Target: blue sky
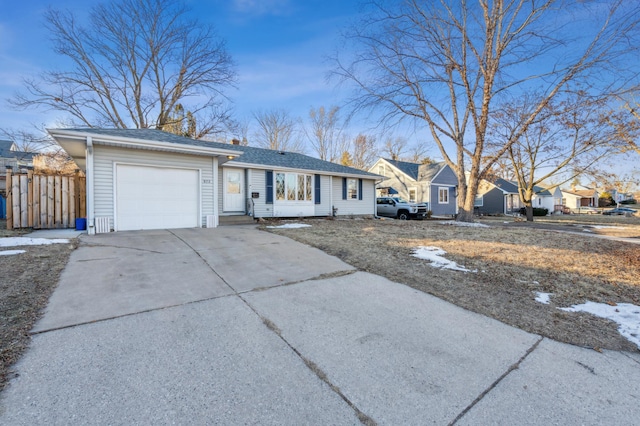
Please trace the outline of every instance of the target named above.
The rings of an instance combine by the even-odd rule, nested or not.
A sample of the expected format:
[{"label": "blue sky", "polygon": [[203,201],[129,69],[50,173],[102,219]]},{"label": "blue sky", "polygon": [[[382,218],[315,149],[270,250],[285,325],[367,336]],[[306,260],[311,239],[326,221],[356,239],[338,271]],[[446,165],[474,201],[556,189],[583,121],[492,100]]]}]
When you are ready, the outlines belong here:
[{"label": "blue sky", "polygon": [[[344,95],[335,88],[335,84],[326,82],[327,65],[325,58],[336,46],[339,31],[357,15],[359,0],[186,0],[198,21],[215,25],[219,35],[227,41],[228,50],[236,63],[239,76],[238,89],[231,89],[227,92],[234,102],[237,119],[250,119],[252,110],[286,108],[295,116],[305,116],[311,106],[340,104]],[[43,12],[51,5],[57,9],[69,9],[81,19],[98,0],[59,0],[54,2],[42,0],[14,1],[1,0],[3,13],[0,17],[0,128],[29,128],[31,123],[52,126],[55,122],[55,112],[43,113],[30,110],[16,111],[7,106],[6,99],[22,88],[21,79],[47,69],[55,68],[61,59],[52,51],[47,32],[43,27]]]},{"label": "blue sky", "polygon": [[[250,121],[252,111],[284,108],[296,117],[306,117],[311,107],[342,105],[347,96],[346,89],[337,89],[334,82],[326,82],[326,75],[329,68],[326,58],[337,46],[340,31],[358,17],[360,0],[185,0],[196,18],[201,22],[214,25],[220,36],[226,40],[228,49],[237,65],[238,75],[238,87],[227,92],[234,102],[235,116],[239,121]],[[7,104],[5,99],[22,88],[22,78],[34,75],[43,70],[54,69],[60,64],[60,58],[52,50],[48,34],[43,26],[43,12],[50,6],[60,9],[69,9],[81,20],[98,0],[0,0],[0,76],[0,129],[32,129],[32,124],[56,127],[56,112],[14,111]],[[626,171],[637,170],[637,156],[633,155],[615,158],[616,165]],[[351,123],[350,133],[370,131],[374,124],[357,121]],[[408,136],[410,144],[431,139],[424,135],[418,140],[416,135],[396,131],[396,135]],[[441,155],[431,143],[426,154],[438,160]]]}]

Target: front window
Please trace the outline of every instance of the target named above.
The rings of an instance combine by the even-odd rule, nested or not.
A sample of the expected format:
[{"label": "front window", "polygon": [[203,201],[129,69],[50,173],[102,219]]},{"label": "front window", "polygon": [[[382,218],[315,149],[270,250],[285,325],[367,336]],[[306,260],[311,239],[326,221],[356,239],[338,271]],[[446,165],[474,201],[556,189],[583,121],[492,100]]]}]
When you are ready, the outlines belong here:
[{"label": "front window", "polygon": [[312,184],[313,180],[311,175],[292,173],[276,173],[276,201],[312,201],[313,188]]},{"label": "front window", "polygon": [[415,188],[411,189],[409,189],[409,201],[412,202],[416,202],[417,196],[417,192]]},{"label": "front window", "polygon": [[439,196],[438,200],[439,204],[448,204],[449,202],[449,188],[444,188],[440,187],[438,192]]},{"label": "front window", "polygon": [[483,195],[477,195],[474,202],[474,206],[477,207],[482,207],[483,205]]},{"label": "front window", "polygon": [[353,199],[357,200],[358,198],[358,180],[356,179],[347,179],[347,199]]},{"label": "front window", "polygon": [[378,174],[384,176],[385,174],[385,168],[384,164],[380,164],[382,165],[379,165],[378,170]]},{"label": "front window", "polygon": [[276,176],[276,200],[281,201],[285,199],[285,174],[283,173],[277,173]]}]

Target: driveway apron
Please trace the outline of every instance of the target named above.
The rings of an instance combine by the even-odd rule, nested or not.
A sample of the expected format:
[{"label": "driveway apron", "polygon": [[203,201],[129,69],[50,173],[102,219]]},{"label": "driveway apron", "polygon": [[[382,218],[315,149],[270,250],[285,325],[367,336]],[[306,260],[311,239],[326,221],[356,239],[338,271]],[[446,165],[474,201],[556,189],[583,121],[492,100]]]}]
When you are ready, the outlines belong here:
[{"label": "driveway apron", "polygon": [[635,424],[640,416],[640,358],[639,354],[594,351],[557,343],[508,326],[381,277],[358,271],[340,260],[300,243],[247,226],[210,229],[128,232],[82,237],[80,247],[73,253],[41,321],[34,327],[31,347],[17,364],[14,378],[0,396],[0,425],[89,424],[265,424],[269,425],[342,424]]}]

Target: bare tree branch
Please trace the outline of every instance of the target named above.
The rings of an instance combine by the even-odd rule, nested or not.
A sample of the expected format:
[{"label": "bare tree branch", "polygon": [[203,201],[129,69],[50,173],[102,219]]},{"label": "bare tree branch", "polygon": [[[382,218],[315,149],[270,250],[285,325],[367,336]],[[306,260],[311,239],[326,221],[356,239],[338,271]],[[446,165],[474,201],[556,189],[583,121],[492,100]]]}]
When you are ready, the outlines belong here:
[{"label": "bare tree branch", "polygon": [[[479,181],[490,173],[493,164],[524,136],[530,126],[536,123],[548,104],[556,99],[564,99],[579,88],[587,98],[601,99],[629,92],[637,83],[640,7],[637,3],[620,0],[605,2],[587,2],[580,0],[497,0],[493,1],[449,0],[372,0],[360,21],[345,34],[346,48],[334,57],[334,74],[341,82],[351,84],[355,91],[348,105],[355,111],[374,111],[384,122],[399,123],[408,120],[427,130],[443,158],[458,176],[458,220],[471,221]],[[518,101],[524,93],[535,89],[540,95],[500,147],[487,152],[487,135],[497,108],[504,103]]]},{"label": "bare tree branch", "polygon": [[93,127],[140,128],[163,128],[176,118],[171,116],[179,104],[196,120],[198,129],[193,133],[198,137],[214,134],[229,121],[228,109],[221,106],[226,100],[224,89],[232,87],[236,77],[233,61],[227,52],[224,41],[217,37],[213,29],[186,17],[188,9],[178,1],[146,0],[118,0],[92,7],[87,25],[79,25],[71,12],[51,9],[45,13],[46,25],[52,37],[55,52],[71,60],[70,70],[50,70],[35,78],[29,78],[24,81],[26,92],[15,96],[9,103],[18,108],[40,108],[46,111],[61,111],[69,115],[76,125]]},{"label": "bare tree branch", "polygon": [[281,151],[304,152],[304,147],[300,140],[297,122],[286,110],[280,109],[275,109],[271,110],[254,112],[253,116],[257,123],[257,129],[254,134],[255,144],[260,147],[275,150]]}]

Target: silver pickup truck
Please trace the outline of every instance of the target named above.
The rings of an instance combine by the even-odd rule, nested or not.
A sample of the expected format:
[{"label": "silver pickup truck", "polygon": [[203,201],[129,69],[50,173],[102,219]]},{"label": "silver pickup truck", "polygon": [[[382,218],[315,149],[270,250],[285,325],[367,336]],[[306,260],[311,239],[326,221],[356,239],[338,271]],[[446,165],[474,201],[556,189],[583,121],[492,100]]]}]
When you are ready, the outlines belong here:
[{"label": "silver pickup truck", "polygon": [[377,207],[377,215],[380,216],[392,217],[404,220],[411,218],[416,219],[422,219],[426,216],[427,210],[427,205],[423,203],[411,203],[399,197],[380,197],[376,199]]}]

